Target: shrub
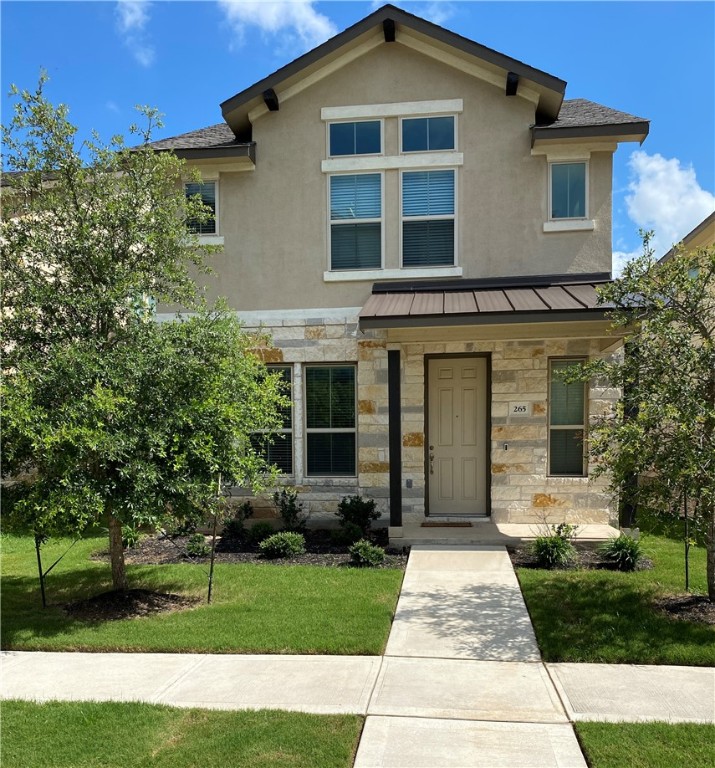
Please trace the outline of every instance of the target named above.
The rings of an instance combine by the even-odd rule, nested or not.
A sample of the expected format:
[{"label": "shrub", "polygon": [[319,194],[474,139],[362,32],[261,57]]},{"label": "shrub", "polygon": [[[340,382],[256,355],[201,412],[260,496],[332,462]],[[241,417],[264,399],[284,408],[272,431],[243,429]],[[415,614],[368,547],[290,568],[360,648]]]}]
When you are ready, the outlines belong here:
[{"label": "shrub", "polygon": [[379,565],[384,561],[385,555],[385,550],[378,546],[372,544],[365,539],[361,539],[351,546],[349,550],[352,564],[358,567],[375,567]]},{"label": "shrub", "polygon": [[369,499],[364,499],[359,495],[354,496],[343,497],[339,505],[336,513],[341,527],[345,527],[348,525],[354,525],[360,530],[363,536],[368,536],[373,521],[379,518],[381,514],[376,508],[375,500]]},{"label": "shrub", "polygon": [[259,544],[265,539],[272,535],[275,531],[274,527],[268,521],[259,521],[252,526],[248,533],[249,540],[254,545]]},{"label": "shrub", "polygon": [[550,526],[547,534],[537,537],[531,546],[532,554],[536,557],[539,567],[550,569],[567,566],[576,559],[576,551],[571,541],[578,526],[562,523],[556,526]]},{"label": "shrub", "polygon": [[273,499],[274,503],[283,523],[283,529],[286,531],[299,532],[305,529],[306,517],[303,512],[303,505],[297,501],[298,493],[295,488],[287,487],[273,493]]},{"label": "shrub", "polygon": [[621,533],[617,538],[611,539],[600,546],[598,551],[603,560],[614,565],[619,571],[633,571],[643,556],[642,547],[640,541],[626,534]]},{"label": "shrub", "polygon": [[125,524],[122,528],[122,544],[125,549],[134,547],[138,543],[140,536],[139,531],[135,528]]},{"label": "shrub", "polygon": [[355,543],[363,537],[363,533],[359,527],[353,523],[344,523],[340,529],[331,531],[331,537],[334,543],[339,546],[349,546]]},{"label": "shrub", "polygon": [[305,539],[303,535],[297,532],[283,531],[274,534],[265,539],[259,544],[259,548],[263,556],[269,558],[279,558],[302,554],[305,552]]},{"label": "shrub", "polygon": [[236,507],[233,516],[226,520],[223,527],[222,537],[229,540],[242,541],[246,537],[245,520],[253,515],[253,508],[250,501],[246,500]]},{"label": "shrub", "polygon": [[192,557],[205,557],[211,552],[210,548],[206,542],[204,535],[199,533],[197,533],[190,536],[186,545],[186,553]]}]

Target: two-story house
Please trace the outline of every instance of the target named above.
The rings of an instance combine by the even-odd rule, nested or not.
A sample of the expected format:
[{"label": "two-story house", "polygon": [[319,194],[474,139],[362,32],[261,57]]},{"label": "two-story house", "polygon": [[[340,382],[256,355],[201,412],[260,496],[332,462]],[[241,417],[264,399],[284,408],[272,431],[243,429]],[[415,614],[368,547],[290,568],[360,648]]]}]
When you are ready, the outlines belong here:
[{"label": "two-story house", "polygon": [[617,392],[598,385],[565,384],[558,370],[618,346],[597,303],[596,287],[611,277],[612,156],[620,142],[645,140],[648,121],[582,99],[564,100],[565,81],[387,5],[320,46],[222,103],[223,123],[155,143],[156,150],[172,150],[202,170],[203,185],[187,189],[215,207],[215,221],[203,227],[202,238],[223,245],[210,291],[228,297],[247,328],[262,328],[271,333],[276,349],[266,351],[266,361],[279,367],[291,387],[293,407],[281,437],[267,450],[316,515],[333,513],[341,496],[359,493],[376,499],[389,515],[391,539],[399,543],[407,528],[433,520],[532,523],[548,520],[608,524],[616,517],[604,484],[590,483],[584,440],[590,417],[609,407]]}]

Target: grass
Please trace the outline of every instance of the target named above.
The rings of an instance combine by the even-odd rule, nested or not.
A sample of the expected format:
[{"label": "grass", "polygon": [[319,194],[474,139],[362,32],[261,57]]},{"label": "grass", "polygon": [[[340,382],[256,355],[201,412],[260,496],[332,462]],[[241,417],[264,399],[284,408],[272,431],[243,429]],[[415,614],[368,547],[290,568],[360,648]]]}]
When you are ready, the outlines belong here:
[{"label": "grass", "polygon": [[2,768],[166,768],[186,768],[198,766],[230,766],[237,768],[350,768],[362,725],[362,717],[314,715],[263,710],[234,712],[184,709],[137,703],[86,703],[82,702],[37,704],[29,702],[9,701],[2,704],[3,737]]},{"label": "grass", "polygon": [[[87,539],[76,544],[47,578],[48,609],[41,608],[33,540],[27,538],[2,535],[2,648],[15,650],[258,653],[380,655],[386,643],[403,575],[401,570],[383,570],[244,564],[220,564],[216,565],[213,603],[188,610],[133,619],[101,622],[82,621],[66,616],[61,606],[111,589],[109,564],[90,560],[90,554],[104,547],[104,539]],[[128,566],[130,587],[206,597],[206,570],[195,564],[146,566]],[[47,566],[68,548],[70,541],[52,541],[42,551]]]},{"label": "grass", "polygon": [[[703,666],[715,665],[715,626],[694,623],[670,618],[656,609],[652,602],[662,595],[684,593],[683,544],[660,536],[644,536],[643,541],[645,555],[654,561],[654,569],[628,573],[605,571],[551,571],[518,568],[518,576],[544,660],[550,662],[586,662],[664,664]],[[693,548],[690,556],[691,590],[706,593],[704,548]]]},{"label": "grass", "polygon": [[713,746],[715,742],[715,725],[650,723],[626,724],[595,723],[576,723],[574,727],[589,764],[591,768],[688,768],[713,768]]}]

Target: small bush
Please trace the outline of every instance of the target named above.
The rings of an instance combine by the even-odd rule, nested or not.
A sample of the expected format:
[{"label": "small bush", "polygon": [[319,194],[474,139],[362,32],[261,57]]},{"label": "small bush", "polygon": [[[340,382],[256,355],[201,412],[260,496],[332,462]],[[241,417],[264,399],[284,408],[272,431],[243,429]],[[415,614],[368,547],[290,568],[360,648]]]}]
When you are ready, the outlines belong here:
[{"label": "small bush", "polygon": [[305,539],[303,535],[297,532],[283,531],[274,534],[265,539],[259,544],[259,548],[263,556],[269,558],[280,558],[303,554],[305,551]]},{"label": "small bush", "polygon": [[331,531],[331,540],[338,546],[350,546],[363,538],[363,533],[359,527],[353,523],[345,523],[341,528]]},{"label": "small bush", "polygon": [[299,532],[304,530],[307,518],[303,511],[303,505],[297,501],[298,493],[295,488],[287,487],[273,493],[273,499],[274,503],[283,523],[283,529],[286,531]]},{"label": "small bush", "polygon": [[336,513],[341,527],[345,527],[348,525],[354,525],[359,529],[364,537],[368,536],[373,521],[379,518],[381,514],[376,508],[375,500],[369,499],[363,499],[360,495],[343,497],[339,505]]},{"label": "small bush", "polygon": [[255,545],[260,544],[265,539],[272,535],[275,531],[274,527],[267,521],[259,521],[250,528],[248,535],[250,542]]},{"label": "small bush", "polygon": [[571,541],[578,526],[562,523],[548,528],[549,533],[536,538],[531,547],[532,554],[536,557],[539,566],[548,569],[566,567],[576,559],[576,551]]},{"label": "small bush", "polygon": [[253,508],[250,501],[246,500],[239,505],[235,510],[233,516],[228,519],[224,522],[222,536],[225,539],[229,539],[235,541],[243,541],[246,537],[245,520],[253,516]]},{"label": "small bush", "polygon": [[378,546],[372,544],[365,539],[361,539],[351,546],[349,550],[352,564],[358,567],[375,567],[383,563],[385,556],[385,550]]},{"label": "small bush", "polygon": [[122,528],[122,544],[125,549],[134,548],[139,541],[140,537],[139,531],[135,528],[125,524]]},{"label": "small bush", "polygon": [[614,565],[619,571],[633,571],[636,567],[643,556],[642,547],[640,541],[632,537],[622,533],[617,538],[611,539],[600,546],[598,551],[603,560]]},{"label": "small bush", "polygon": [[186,545],[186,553],[192,557],[205,557],[209,554],[211,550],[207,543],[203,534],[197,533],[190,536]]}]

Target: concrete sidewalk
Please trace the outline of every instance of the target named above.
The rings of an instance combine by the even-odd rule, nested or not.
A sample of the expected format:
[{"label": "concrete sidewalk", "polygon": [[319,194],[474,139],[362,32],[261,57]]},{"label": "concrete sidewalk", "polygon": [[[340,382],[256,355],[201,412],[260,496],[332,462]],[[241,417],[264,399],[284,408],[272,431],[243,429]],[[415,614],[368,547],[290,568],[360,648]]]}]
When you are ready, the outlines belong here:
[{"label": "concrete sidewalk", "polygon": [[513,569],[504,547],[419,545],[412,549],[385,657],[169,654],[4,652],[0,657],[3,699],[145,701],[176,706],[227,709],[271,708],[316,713],[352,713],[367,716],[355,764],[355,768],[501,766],[539,768],[586,766],[570,723],[577,720],[698,722],[715,724],[715,668],[582,664],[543,664]]}]

